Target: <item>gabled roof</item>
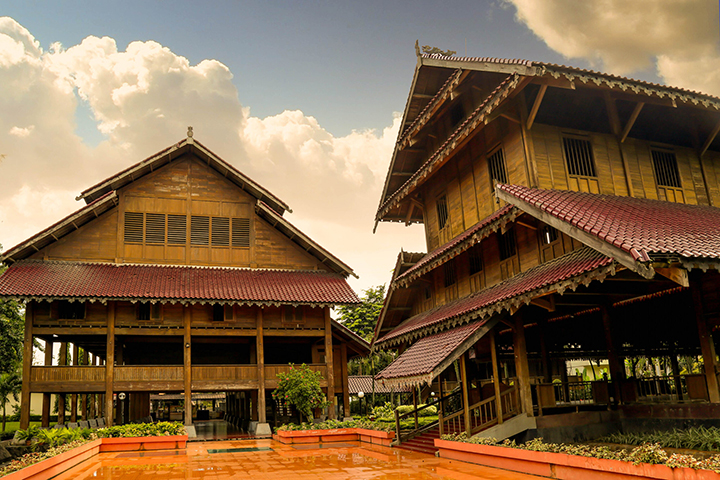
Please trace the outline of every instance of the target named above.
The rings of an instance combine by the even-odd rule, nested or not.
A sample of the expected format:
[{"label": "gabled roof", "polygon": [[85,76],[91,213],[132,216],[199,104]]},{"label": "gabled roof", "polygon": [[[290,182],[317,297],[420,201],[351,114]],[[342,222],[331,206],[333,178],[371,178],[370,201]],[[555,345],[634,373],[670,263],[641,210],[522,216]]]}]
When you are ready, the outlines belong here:
[{"label": "gabled roof", "polygon": [[352,351],[353,351],[357,354],[355,355],[348,354],[348,359],[358,356],[364,356],[370,353],[370,345],[367,341],[357,334],[338,321],[333,319],[331,322],[331,327],[339,338],[347,342]]},{"label": "gabled roof", "polygon": [[60,238],[75,230],[109,210],[115,207],[118,203],[118,198],[115,191],[109,191],[102,196],[96,199],[52,225],[19,244],[0,254],[0,262],[14,262],[20,259],[26,258],[42,248],[56,241]]},{"label": "gabled roof", "polygon": [[373,379],[372,375],[355,375],[353,376],[348,376],[348,393],[351,395],[356,395],[360,392],[367,394],[371,394],[373,391],[378,394],[401,393],[410,392],[412,388],[399,386],[400,387],[395,388],[387,386],[376,380],[373,386]]},{"label": "gabled roof", "polygon": [[533,298],[557,291],[560,295],[568,288],[574,289],[581,284],[588,284],[595,279],[603,279],[608,275],[614,275],[616,264],[613,260],[588,247],[584,247],[545,263],[540,264],[497,284],[468,296],[452,301],[409,318],[389,333],[373,343],[373,347],[388,347],[467,323],[479,318],[484,318],[519,307],[530,302]]},{"label": "gabled roof", "polygon": [[83,191],[75,200],[84,199],[89,203],[110,191],[118,189],[152,172],[158,168],[188,153],[195,155],[205,162],[211,167],[257,199],[266,203],[274,210],[281,214],[285,211],[293,212],[284,202],[215,154],[191,136],[189,136],[179,142],[143,160]]},{"label": "gabled roof", "polygon": [[166,302],[186,304],[203,303],[266,305],[292,304],[297,305],[328,306],[360,303],[359,299],[341,275],[321,271],[277,270],[157,265],[119,264],[25,260],[10,266],[0,278],[0,297],[28,300],[69,300],[105,302],[111,300]]},{"label": "gabled roof", "polygon": [[273,227],[277,229],[312,255],[317,258],[324,264],[328,266],[345,277],[351,275],[358,278],[352,269],[313,240],[290,223],[277,212],[262,202],[258,200],[255,210],[258,215],[268,221]]},{"label": "gabled roof", "polygon": [[629,197],[595,194],[570,191],[538,189],[516,185],[497,185],[498,197],[578,240],[599,250],[636,272],[650,279],[654,275],[653,262],[672,264],[680,262],[689,270],[695,265],[719,264],[720,258],[720,208]]}]

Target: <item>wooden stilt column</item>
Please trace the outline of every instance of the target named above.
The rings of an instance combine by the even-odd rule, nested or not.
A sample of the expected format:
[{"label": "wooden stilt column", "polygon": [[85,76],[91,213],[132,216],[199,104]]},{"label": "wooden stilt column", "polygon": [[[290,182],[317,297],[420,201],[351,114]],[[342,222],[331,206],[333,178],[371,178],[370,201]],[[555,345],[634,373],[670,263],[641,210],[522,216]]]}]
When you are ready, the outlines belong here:
[{"label": "wooden stilt column", "polygon": [[552,383],[552,364],[550,360],[549,352],[547,348],[546,337],[545,333],[547,328],[547,319],[543,318],[538,322],[539,326],[539,334],[541,354],[541,360],[543,369],[544,383]]},{"label": "wooden stilt column", "polygon": [[519,312],[513,316],[514,320],[513,338],[514,342],[514,356],[517,376],[518,380],[519,396],[523,412],[528,416],[534,416],[530,383],[529,376],[529,369],[524,329],[524,323],[522,318],[522,314]]},{"label": "wooden stilt column", "polygon": [[109,302],[108,310],[105,369],[105,388],[103,414],[106,420],[107,426],[113,426],[113,396],[115,345],[115,317],[116,307],[115,302]]},{"label": "wooden stilt column", "polygon": [[622,404],[621,391],[621,383],[625,378],[625,370],[621,359],[618,354],[617,341],[611,315],[611,307],[605,304],[600,306],[601,313],[606,340],[606,347],[608,350],[608,358],[609,368],[613,386],[615,401]]},{"label": "wooden stilt column", "polygon": [[693,301],[700,344],[703,358],[704,368],[710,403],[720,403],[720,390],[718,386],[717,373],[717,363],[714,343],[711,332],[708,328],[703,309],[701,286],[697,281],[692,281],[691,288]]},{"label": "wooden stilt column", "polygon": [[333,356],[332,327],[329,307],[325,307],[325,360],[327,371],[327,395],[330,405],[328,408],[328,417],[335,420],[336,416],[337,403],[335,395],[334,368]]},{"label": "wooden stilt column", "polygon": [[500,379],[497,351],[496,342],[496,331],[494,328],[490,336],[491,356],[493,379],[493,383],[495,396],[496,412],[498,424],[503,424],[503,409],[501,400]]},{"label": "wooden stilt column", "polygon": [[342,384],[343,406],[343,412],[345,417],[350,417],[350,399],[349,390],[348,373],[347,350],[347,345],[343,342],[341,345],[341,356],[340,363],[341,361]]},{"label": "wooden stilt column", "polygon": [[438,393],[440,401],[439,400],[437,408],[439,417],[438,420],[439,428],[439,432],[441,436],[444,434],[444,423],[443,419],[444,413],[444,399],[443,401],[444,391],[442,381],[442,372],[437,376],[438,384]]},{"label": "wooden stilt column", "polygon": [[266,416],[265,380],[264,355],[263,321],[263,313],[261,308],[257,308],[257,326],[256,347],[256,351],[258,374],[258,390],[257,401],[258,423],[267,423]]},{"label": "wooden stilt column", "polygon": [[[48,428],[50,424],[51,398],[51,393],[43,393],[43,402],[42,409],[41,426],[44,428]],[[49,341],[46,341],[45,346],[45,351],[44,366],[52,366],[53,342]]]},{"label": "wooden stilt column", "polygon": [[464,426],[468,436],[472,435],[471,428],[471,423],[469,399],[469,381],[467,377],[466,366],[465,353],[463,353],[460,358],[460,370],[462,389],[464,416]]},{"label": "wooden stilt column", "polygon": [[[120,393],[125,393],[125,399],[116,398],[116,402],[115,413],[116,424],[123,424],[123,421],[127,421],[127,418],[125,414],[125,407],[128,401],[127,392],[117,392]],[[119,366],[124,365],[124,347],[121,341],[116,347],[115,363]]]},{"label": "wooden stilt column", "polygon": [[186,426],[192,426],[192,416],[191,367],[191,312],[190,307],[186,305],[183,310],[184,336],[183,346],[184,356],[184,376],[184,400],[185,404],[184,415],[184,422]]},{"label": "wooden stilt column", "polygon": [[[58,424],[65,424],[66,420],[65,416],[66,408],[66,394],[62,393],[58,395]],[[67,342],[60,342],[59,363],[60,366],[67,366]]]},{"label": "wooden stilt column", "polygon": [[[70,422],[77,422],[78,399],[78,395],[74,392],[71,396],[71,409]],[[72,358],[72,366],[79,366],[79,349],[77,345],[73,343]]]},{"label": "wooden stilt column", "polygon": [[30,421],[31,393],[30,385],[33,349],[33,302],[28,302],[26,306],[25,315],[24,346],[23,344],[23,366],[21,396],[21,402],[20,429],[28,429]]},{"label": "wooden stilt column", "polygon": [[[88,420],[88,400],[89,394],[82,394],[81,401],[81,416],[82,420]],[[83,354],[82,363],[84,365],[89,365],[89,354],[87,350],[84,350]]]}]

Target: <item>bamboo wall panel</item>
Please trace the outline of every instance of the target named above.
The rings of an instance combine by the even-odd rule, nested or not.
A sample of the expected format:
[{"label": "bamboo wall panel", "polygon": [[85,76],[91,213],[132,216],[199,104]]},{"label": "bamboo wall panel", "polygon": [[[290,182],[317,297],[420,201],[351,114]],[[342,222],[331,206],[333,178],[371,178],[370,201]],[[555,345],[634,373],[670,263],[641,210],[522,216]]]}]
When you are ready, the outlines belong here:
[{"label": "bamboo wall panel", "polygon": [[[590,138],[592,146],[597,178],[594,186],[592,182],[588,182],[591,193],[600,193],[612,195],[616,193],[614,186],[615,181],[612,166],[610,159],[608,147],[608,140],[613,138],[612,137],[600,135],[591,135]],[[596,191],[591,190],[594,187]]]},{"label": "bamboo wall panel", "polygon": [[519,125],[510,122],[507,128],[507,133],[502,140],[505,157],[508,180],[509,184],[524,185],[529,185],[526,168],[525,153],[523,144],[521,131]]},{"label": "bamboo wall panel", "polygon": [[[640,198],[646,198],[644,180],[641,174],[637,152],[638,145],[634,139],[628,138],[623,144],[623,152],[624,152],[631,178],[633,191],[633,196]],[[640,145],[640,149],[644,146]]]},{"label": "bamboo wall panel", "polygon": [[[685,200],[681,203],[696,204],[700,203],[699,196],[702,200],[702,204],[707,204],[707,196],[705,192],[702,176],[699,170],[699,164],[696,164],[697,169],[693,168],[692,160],[698,156],[695,153],[686,149],[674,148],[676,156],[678,168],[681,180],[682,192]],[[695,169],[697,171],[700,180],[696,183]]]},{"label": "bamboo wall panel", "polygon": [[464,217],[464,225],[467,228],[477,223],[480,219],[478,216],[477,199],[475,192],[475,185],[469,153],[464,155],[458,163],[458,173],[460,180],[460,191],[462,199],[462,209]]},{"label": "bamboo wall panel", "polygon": [[31,382],[103,382],[105,378],[105,367],[95,366],[35,366],[31,368]]},{"label": "bamboo wall panel", "polygon": [[256,217],[255,224],[255,258],[254,262],[258,267],[267,268],[276,268],[319,269],[326,270],[319,260],[309,255],[296,244],[280,233],[263,220]]},{"label": "bamboo wall panel", "polygon": [[703,157],[703,165],[706,171],[706,176],[711,198],[710,197],[711,205],[716,206],[720,205],[720,153],[712,151],[707,151]]},{"label": "bamboo wall panel", "polygon": [[117,365],[114,369],[114,378],[115,382],[134,382],[157,381],[183,381],[183,366],[125,366]]},{"label": "bamboo wall panel", "polygon": [[193,381],[257,381],[258,368],[257,365],[224,365],[222,366],[192,366],[192,377]]},{"label": "bamboo wall panel", "polygon": [[37,259],[62,260],[104,262],[114,262],[116,255],[117,233],[117,209],[112,209],[90,222],[37,252],[31,258]]},{"label": "bamboo wall panel", "polygon": [[449,215],[448,222],[450,228],[449,235],[441,244],[445,243],[465,231],[466,227],[464,221],[463,203],[461,195],[461,188],[457,172],[457,164],[453,161],[449,161],[445,168],[448,180],[447,185],[448,215]]},{"label": "bamboo wall panel", "polygon": [[691,182],[695,195],[697,204],[702,205],[709,205],[708,191],[704,182],[702,169],[700,164],[700,160],[696,152],[690,149],[678,149],[677,154],[686,158],[690,171]]},{"label": "bamboo wall panel", "polygon": [[546,131],[550,128],[537,123],[529,133],[532,142],[536,168],[538,176],[538,184],[539,188],[549,189],[554,188],[554,181],[550,164],[546,139],[548,136]]},{"label": "bamboo wall panel", "polygon": [[606,141],[607,153],[609,159],[610,167],[612,174],[612,188],[603,188],[603,192],[609,192],[612,190],[611,194],[623,196],[629,196],[625,171],[617,139],[613,137],[604,137]]}]

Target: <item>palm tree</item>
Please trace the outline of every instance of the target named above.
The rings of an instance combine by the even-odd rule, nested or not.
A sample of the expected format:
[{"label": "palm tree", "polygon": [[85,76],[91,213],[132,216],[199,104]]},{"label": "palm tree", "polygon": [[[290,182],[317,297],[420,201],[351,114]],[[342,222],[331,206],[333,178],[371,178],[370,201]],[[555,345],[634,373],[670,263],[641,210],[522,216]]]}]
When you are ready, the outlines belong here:
[{"label": "palm tree", "polygon": [[6,428],[6,406],[11,397],[17,402],[18,401],[22,386],[22,380],[20,374],[16,371],[0,374],[0,402],[2,405],[2,412],[3,416],[2,425],[2,432],[5,432]]}]

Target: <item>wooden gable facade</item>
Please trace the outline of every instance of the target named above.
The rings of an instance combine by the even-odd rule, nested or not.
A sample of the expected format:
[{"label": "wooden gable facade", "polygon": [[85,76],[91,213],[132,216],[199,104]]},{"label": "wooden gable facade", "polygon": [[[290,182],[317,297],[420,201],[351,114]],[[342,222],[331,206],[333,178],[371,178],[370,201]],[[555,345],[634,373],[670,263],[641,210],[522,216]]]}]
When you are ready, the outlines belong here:
[{"label": "wooden gable facade", "polygon": [[[327,411],[330,418],[348,410],[347,358],[367,352],[368,344],[330,318],[330,307],[360,301],[345,280],[353,271],[282,217],[289,207],[190,137],[87,190],[77,198],[86,200],[85,207],[1,255],[9,268],[0,279],[0,295],[26,301],[25,359],[21,424],[28,425],[30,393],[44,394],[43,423],[48,424],[51,394],[72,393],[71,422],[93,416],[105,417],[108,423],[134,420],[149,415],[150,393],[183,392],[190,406],[192,392],[226,392],[228,418],[247,429],[249,422],[281,421],[279,410],[266,393],[277,385],[277,373],[288,370],[288,363],[307,364],[324,375],[322,385],[335,405]],[[46,341],[46,365],[32,365],[32,338]],[[54,342],[61,345],[59,363],[51,355]],[[192,408],[183,413],[186,424],[192,424]],[[127,401],[113,401],[117,393],[126,393]],[[72,345],[72,365],[68,365],[68,345]]]},{"label": "wooden gable facade", "polygon": [[[570,67],[519,60],[418,55],[417,66],[375,222],[423,223],[428,254],[401,252],[375,332],[374,348],[399,348],[400,358],[377,377],[388,385],[428,385],[425,393],[443,391],[442,376],[465,387],[445,394],[461,398],[459,410],[449,410],[452,399],[438,401],[442,411],[439,429],[479,432],[520,413],[533,417],[581,403],[629,409],[632,404],[657,400],[689,407],[688,400],[720,403],[713,331],[720,327],[719,266],[720,183],[720,98]],[[567,362],[580,358],[609,362],[609,378],[569,386]],[[640,358],[663,359],[664,370],[651,376],[629,368]],[[681,373],[678,358],[703,357],[703,371]],[[649,387],[651,381],[663,386],[666,396]],[[699,411],[682,415],[708,417]]]}]

